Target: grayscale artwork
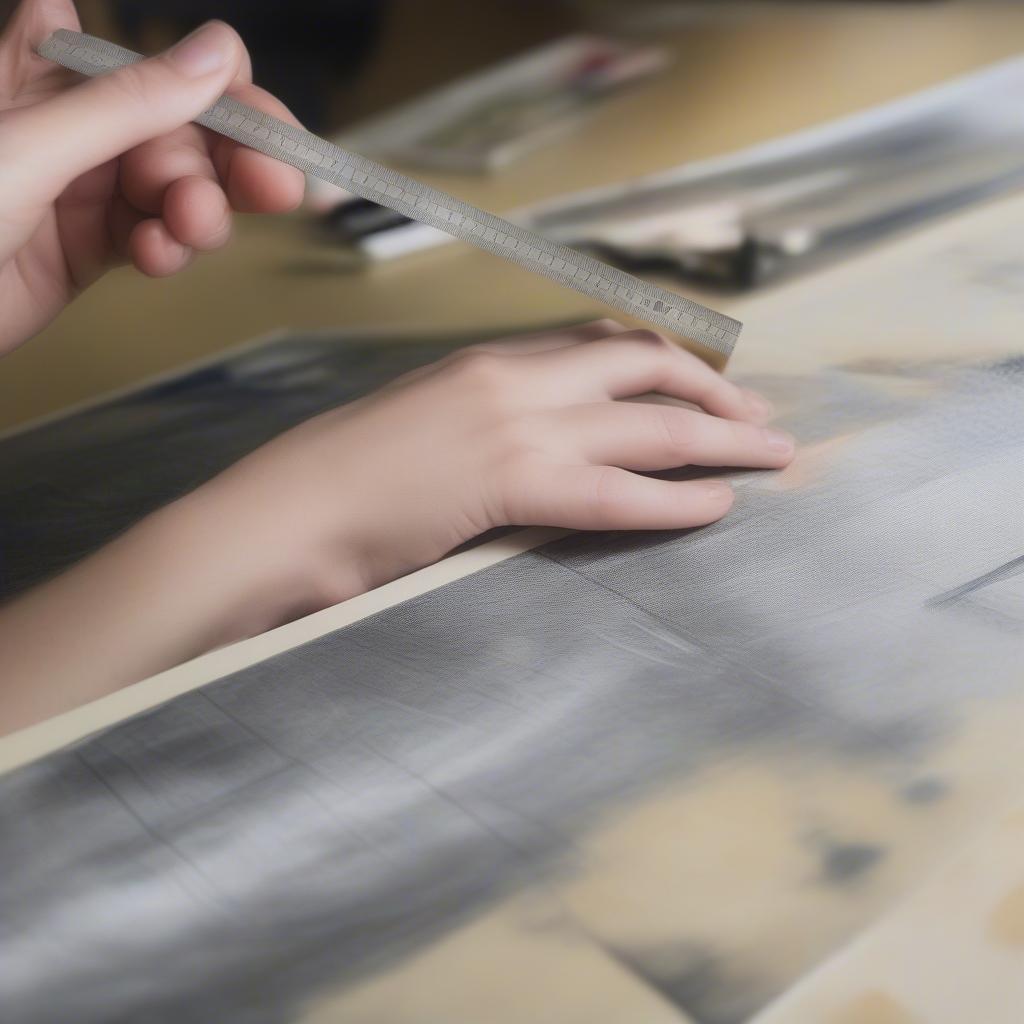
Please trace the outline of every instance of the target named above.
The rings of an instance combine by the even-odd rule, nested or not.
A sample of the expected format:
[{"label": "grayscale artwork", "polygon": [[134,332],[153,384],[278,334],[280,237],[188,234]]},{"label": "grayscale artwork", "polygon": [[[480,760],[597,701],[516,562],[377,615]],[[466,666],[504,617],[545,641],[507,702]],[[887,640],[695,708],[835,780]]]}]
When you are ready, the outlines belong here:
[{"label": "grayscale artwork", "polygon": [[[682,1022],[741,1023],[840,945],[933,862],[937,838],[982,817],[1002,798],[1000,764],[1015,748],[1024,716],[1024,529],[1024,360],[975,365],[860,365],[807,376],[746,379],[773,399],[806,450],[789,471],[737,473],[738,505],[723,522],[687,533],[575,535],[509,559],[184,695],[0,779],[0,997],[7,1023],[212,1020],[264,1024],[309,1019],[329,994],[342,1021],[440,1020],[407,1008],[410,976],[455,937],[532,892],[552,912],[523,925],[530,943],[575,930]],[[334,357],[315,345],[274,384],[276,371],[252,376],[242,394],[217,370],[149,403],[126,402],[96,414],[82,445],[109,443],[110,480],[123,496],[119,525],[328,400]],[[77,458],[54,445],[56,425],[0,447],[5,480],[31,465],[43,515],[36,541],[72,507],[97,509],[56,553],[63,562],[115,530],[83,474],[57,493],[45,485]],[[978,721],[1007,720],[1009,738],[988,729],[986,770],[960,771]],[[497,985],[463,970],[429,972],[450,988]],[[28,560],[15,566],[15,586],[29,582]],[[435,350],[394,349],[431,359]]]}]

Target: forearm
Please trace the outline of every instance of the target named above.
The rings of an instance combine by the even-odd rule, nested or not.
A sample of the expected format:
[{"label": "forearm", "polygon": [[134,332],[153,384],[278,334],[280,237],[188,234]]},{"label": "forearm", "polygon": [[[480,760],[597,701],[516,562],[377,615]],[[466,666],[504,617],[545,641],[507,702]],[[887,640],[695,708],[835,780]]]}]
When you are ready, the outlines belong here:
[{"label": "forearm", "polygon": [[154,514],[64,574],[32,590],[0,610],[0,733],[11,731],[99,697],[214,648],[257,633],[301,613],[312,600],[302,575],[284,553],[277,559],[273,551],[255,551],[244,524],[227,521],[232,509],[218,503],[218,494],[202,489]]}]

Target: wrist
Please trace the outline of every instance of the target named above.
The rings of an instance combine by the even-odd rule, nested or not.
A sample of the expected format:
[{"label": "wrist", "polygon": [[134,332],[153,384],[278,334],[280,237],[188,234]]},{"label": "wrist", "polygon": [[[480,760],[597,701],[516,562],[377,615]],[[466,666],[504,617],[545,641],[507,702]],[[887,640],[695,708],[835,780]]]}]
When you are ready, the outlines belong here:
[{"label": "wrist", "polygon": [[355,543],[351,543],[335,522],[327,544],[306,519],[307,510],[282,508],[263,494],[254,495],[218,477],[151,516],[153,532],[161,534],[166,548],[181,551],[193,566],[194,584],[205,595],[202,604],[209,623],[204,635],[205,650],[247,638],[365,591],[373,585],[363,570]]}]

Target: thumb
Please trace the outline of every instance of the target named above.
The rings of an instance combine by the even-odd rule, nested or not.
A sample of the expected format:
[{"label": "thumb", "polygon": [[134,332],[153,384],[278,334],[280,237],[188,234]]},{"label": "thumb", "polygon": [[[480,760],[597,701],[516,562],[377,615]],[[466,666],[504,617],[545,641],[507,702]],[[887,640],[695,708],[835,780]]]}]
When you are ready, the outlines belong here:
[{"label": "thumb", "polygon": [[54,199],[74,179],[141,143],[182,126],[210,106],[226,91],[245,59],[245,48],[235,31],[221,21],[208,22],[160,55],[88,80],[20,113],[5,128],[10,151],[24,176],[24,198]]}]

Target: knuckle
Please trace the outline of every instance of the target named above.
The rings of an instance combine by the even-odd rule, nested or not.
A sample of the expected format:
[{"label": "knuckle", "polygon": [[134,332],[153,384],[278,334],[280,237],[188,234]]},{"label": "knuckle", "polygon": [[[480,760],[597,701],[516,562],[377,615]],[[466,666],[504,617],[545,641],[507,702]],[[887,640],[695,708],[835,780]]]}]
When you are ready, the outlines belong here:
[{"label": "knuckle", "polygon": [[477,388],[489,390],[503,390],[509,386],[511,376],[507,360],[493,352],[482,348],[476,348],[461,353],[451,364],[454,373],[464,382]]},{"label": "knuckle", "polygon": [[625,472],[614,467],[600,467],[593,473],[588,499],[590,510],[596,521],[611,522],[620,518],[628,502],[627,485],[628,480]]},{"label": "knuckle", "polygon": [[476,351],[464,355],[453,363],[447,371],[456,389],[478,408],[488,420],[506,420],[523,410],[525,397],[511,359],[490,351]]},{"label": "knuckle", "polygon": [[473,351],[471,348],[463,348],[449,353],[419,369],[430,369],[436,371],[442,370],[446,371],[457,365],[459,361],[464,358],[468,352]]},{"label": "knuckle", "polygon": [[699,380],[694,388],[692,402],[705,408],[709,403],[719,402],[727,396],[729,385],[721,378],[714,375],[710,375]]},{"label": "knuckle", "polygon": [[481,341],[462,347],[455,351],[444,357],[444,362],[453,363],[480,354],[484,354],[492,351],[493,343]]},{"label": "knuckle", "polygon": [[693,448],[700,440],[701,432],[698,418],[681,409],[653,406],[651,415],[654,432],[667,446],[670,451],[682,451]]},{"label": "knuckle", "polygon": [[749,424],[740,421],[722,420],[730,435],[730,439],[734,446],[740,449],[756,449],[763,446],[763,435],[759,429]]}]

